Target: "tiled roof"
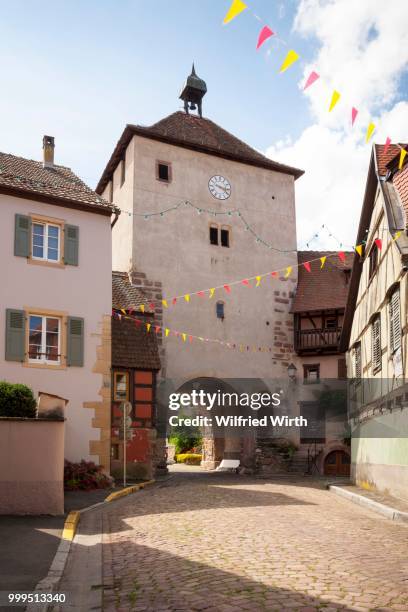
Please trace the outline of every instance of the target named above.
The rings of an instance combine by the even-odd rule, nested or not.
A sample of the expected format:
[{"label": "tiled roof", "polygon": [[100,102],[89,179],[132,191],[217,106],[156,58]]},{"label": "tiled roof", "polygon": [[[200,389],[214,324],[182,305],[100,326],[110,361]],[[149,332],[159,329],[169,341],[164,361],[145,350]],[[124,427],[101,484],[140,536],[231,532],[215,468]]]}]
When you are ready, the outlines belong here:
[{"label": "tiled roof", "polygon": [[[145,325],[138,325],[134,319],[122,317],[122,319],[112,318],[112,366],[116,367],[150,369],[156,370],[161,369],[156,334],[152,332],[148,332]],[[146,296],[141,289],[131,284],[127,273],[113,271],[112,276],[112,308],[117,309],[123,309],[129,311],[139,308],[141,304],[145,304],[145,312],[151,313]],[[153,320],[149,313],[146,317],[139,313],[139,320],[145,318],[147,322]]]},{"label": "tiled roof", "polygon": [[157,342],[157,338],[155,332],[148,332],[144,325],[137,326],[134,320],[122,318],[121,320],[114,318],[112,320],[112,367],[134,368],[154,370],[159,370],[161,366],[160,361]]},{"label": "tiled roof", "polygon": [[127,125],[105,169],[96,189],[97,193],[102,193],[112,174],[123,155],[133,135],[137,135],[192,149],[244,163],[291,175],[296,179],[302,175],[303,171],[293,167],[273,161],[257,151],[209,119],[179,111],[170,115],[151,126]]},{"label": "tiled roof", "polygon": [[387,151],[387,155],[384,155],[384,151],[385,145],[375,145],[375,150],[378,172],[380,176],[385,176],[390,170],[392,173],[389,179],[398,194],[405,217],[408,221],[408,166],[407,162],[408,156],[404,159],[406,160],[401,170],[398,169],[398,166],[401,153],[401,148],[407,148],[407,144],[399,143],[390,145]]},{"label": "tiled roof", "polygon": [[385,145],[375,144],[374,147],[376,158],[378,172],[380,176],[384,176],[387,172],[387,164],[391,161],[398,155],[400,151],[400,147],[396,144],[390,144],[385,155]]},{"label": "tiled roof", "polygon": [[113,271],[112,274],[112,307],[115,309],[123,309],[129,311],[134,310],[138,310],[142,304],[145,305],[145,312],[152,313],[153,311],[149,306],[149,301],[142,289],[134,285],[130,282],[128,274],[124,272]]},{"label": "tiled roof", "polygon": [[344,271],[351,269],[354,257],[354,252],[346,252],[344,264],[334,251],[298,251],[298,263],[301,264],[324,256],[328,257],[324,267],[320,270],[320,261],[312,262],[310,273],[301,265],[298,270],[298,284],[291,312],[309,312],[328,309],[336,309],[345,308],[348,294],[350,274],[346,275]]},{"label": "tiled roof", "polygon": [[92,190],[67,167],[56,165],[52,168],[44,168],[41,162],[31,160],[0,152],[0,192],[7,192],[34,199],[54,199],[61,202],[77,203],[79,207],[84,206],[97,212],[104,212],[111,215],[115,208]]}]

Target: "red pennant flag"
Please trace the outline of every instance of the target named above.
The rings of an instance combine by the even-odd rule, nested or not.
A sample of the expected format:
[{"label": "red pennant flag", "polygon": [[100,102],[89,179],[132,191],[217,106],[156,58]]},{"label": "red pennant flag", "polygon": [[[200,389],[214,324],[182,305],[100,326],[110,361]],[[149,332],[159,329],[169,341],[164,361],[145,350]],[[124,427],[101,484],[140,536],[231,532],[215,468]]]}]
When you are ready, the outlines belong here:
[{"label": "red pennant flag", "polygon": [[319,74],[314,71],[312,71],[309,76],[304,86],[304,90],[305,90],[313,84],[320,76]]},{"label": "red pennant flag", "polygon": [[161,326],[156,326],[155,328],[155,332],[158,333],[159,333],[161,328],[159,327]]},{"label": "red pennant flag", "polygon": [[275,272],[271,272],[271,276],[275,278],[279,277],[278,276],[278,273],[274,271]]},{"label": "red pennant flag", "polygon": [[338,255],[340,259],[344,264],[345,260],[345,253],[341,251],[337,253],[339,254]]},{"label": "red pennant flag", "polygon": [[199,291],[198,293],[197,291],[197,295],[201,297],[204,297],[204,293],[203,291]]},{"label": "red pennant flag", "polygon": [[153,310],[155,309],[155,305],[154,303],[150,303],[149,306],[150,309]]},{"label": "red pennant flag", "polygon": [[374,240],[376,241],[374,241],[377,246],[379,250],[382,250],[382,240],[378,238],[376,239]]},{"label": "red pennant flag", "polygon": [[177,298],[176,297],[172,299],[172,304],[175,305],[177,301]]},{"label": "red pennant flag", "polygon": [[259,35],[257,44],[256,49],[258,50],[265,41],[270,37],[274,35],[274,32],[268,27],[270,26],[264,26],[261,30]]},{"label": "red pennant flag", "polygon": [[193,338],[190,334],[189,336],[189,341],[192,342],[193,340]]},{"label": "red pennant flag", "polygon": [[311,270],[310,262],[303,262],[303,265],[306,270],[307,270],[310,274]]},{"label": "red pennant flag", "polygon": [[135,319],[135,324],[138,326],[142,325],[142,323],[139,319]]},{"label": "red pennant flag", "polygon": [[388,137],[387,136],[386,141],[384,147],[384,155],[386,155],[389,147],[391,143],[391,139]]},{"label": "red pennant flag", "polygon": [[352,126],[353,126],[358,113],[358,110],[354,107],[352,107],[351,116],[351,122]]},{"label": "red pennant flag", "polygon": [[242,284],[248,286],[249,286],[249,280],[247,279],[243,280],[242,279]]},{"label": "red pennant flag", "polygon": [[231,292],[231,288],[230,287],[227,283],[226,285],[225,283],[224,288],[227,293],[230,293]]}]

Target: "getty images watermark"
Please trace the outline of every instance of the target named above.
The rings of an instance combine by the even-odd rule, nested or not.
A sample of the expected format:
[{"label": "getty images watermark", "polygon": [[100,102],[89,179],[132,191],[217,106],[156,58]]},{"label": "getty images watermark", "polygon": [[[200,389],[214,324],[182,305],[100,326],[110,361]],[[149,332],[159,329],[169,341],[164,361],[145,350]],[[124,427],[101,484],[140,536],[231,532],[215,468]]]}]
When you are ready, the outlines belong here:
[{"label": "getty images watermark", "polygon": [[[278,393],[234,393],[217,391],[210,393],[203,390],[193,390],[188,393],[170,393],[169,398],[169,410],[176,411],[184,408],[188,409],[192,408],[210,411],[214,408],[250,409],[256,411],[266,408],[280,408],[282,391]],[[173,427],[184,426],[191,427],[209,427],[215,424],[219,427],[289,427],[293,426],[300,427],[307,427],[308,423],[306,418],[302,416],[289,417],[288,415],[266,415],[256,418],[250,415],[234,414],[215,414],[214,417],[199,414],[195,416],[173,415],[169,417],[169,424]]]}]

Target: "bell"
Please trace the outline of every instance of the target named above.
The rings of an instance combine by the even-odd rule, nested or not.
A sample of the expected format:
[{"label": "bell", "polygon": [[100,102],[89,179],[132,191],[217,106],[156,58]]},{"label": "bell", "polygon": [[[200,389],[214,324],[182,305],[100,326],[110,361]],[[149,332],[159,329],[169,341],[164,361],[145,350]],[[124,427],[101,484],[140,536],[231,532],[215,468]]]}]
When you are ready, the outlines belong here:
[{"label": "bell", "polygon": [[190,103],[190,110],[196,110],[197,107],[196,107],[195,103],[191,102]]}]

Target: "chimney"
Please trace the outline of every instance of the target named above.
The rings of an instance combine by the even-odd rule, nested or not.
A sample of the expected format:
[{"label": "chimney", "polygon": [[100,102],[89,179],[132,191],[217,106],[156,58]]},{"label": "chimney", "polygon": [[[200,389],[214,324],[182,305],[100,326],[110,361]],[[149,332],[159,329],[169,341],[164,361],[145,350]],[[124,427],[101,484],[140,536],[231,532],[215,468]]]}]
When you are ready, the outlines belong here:
[{"label": "chimney", "polygon": [[54,168],[54,147],[55,149],[54,141],[54,137],[45,135],[43,137],[43,168]]}]

